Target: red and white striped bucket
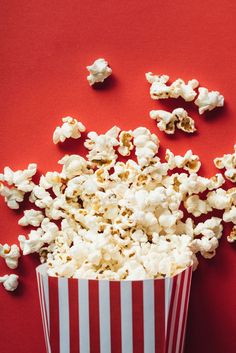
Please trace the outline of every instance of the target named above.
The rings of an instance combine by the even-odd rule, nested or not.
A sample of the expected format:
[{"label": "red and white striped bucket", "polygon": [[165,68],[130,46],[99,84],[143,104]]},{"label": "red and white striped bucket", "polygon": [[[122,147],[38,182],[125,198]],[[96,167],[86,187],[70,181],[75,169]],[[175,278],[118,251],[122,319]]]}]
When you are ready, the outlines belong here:
[{"label": "red and white striped bucket", "polygon": [[179,274],[171,278],[161,279],[150,279],[134,281],[121,281],[72,279],[51,277],[47,276],[45,264],[36,268],[40,302],[47,353],[183,353],[185,332],[192,273],[192,267],[188,268]]}]

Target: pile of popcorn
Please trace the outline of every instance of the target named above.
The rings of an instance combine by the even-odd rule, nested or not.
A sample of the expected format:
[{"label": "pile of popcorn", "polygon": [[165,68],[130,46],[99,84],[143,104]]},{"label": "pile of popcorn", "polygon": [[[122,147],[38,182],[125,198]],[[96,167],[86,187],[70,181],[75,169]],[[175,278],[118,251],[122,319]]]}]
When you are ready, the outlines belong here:
[{"label": "pile of popcorn", "polygon": [[[10,208],[17,209],[26,196],[35,207],[25,211],[18,223],[22,226],[33,226],[28,235],[19,235],[18,239],[23,255],[39,252],[41,262],[47,262],[49,275],[66,277],[122,280],[129,279],[160,278],[174,275],[190,265],[198,266],[196,255],[199,251],[206,259],[214,256],[223,230],[222,218],[211,216],[204,222],[197,222],[196,218],[215,209],[223,211],[223,221],[236,224],[236,187],[225,190],[221,187],[225,181],[223,175],[219,173],[210,178],[205,178],[197,174],[201,165],[199,157],[190,150],[183,156],[175,156],[170,150],[166,150],[165,160],[161,161],[157,154],[160,145],[157,136],[143,126],[131,131],[122,131],[115,126],[104,134],[98,134],[90,131],[84,144],[88,150],[87,159],[77,155],[66,155],[58,162],[62,167],[61,172],[50,171],[41,176],[38,186],[32,179],[36,171],[36,164],[29,164],[26,170],[15,172],[8,167],[4,167],[4,173],[0,175],[1,187],[0,192]],[[20,251],[18,245],[0,245],[0,254],[5,260],[10,269],[17,268]],[[216,166],[230,170],[236,168],[236,152],[215,160]],[[17,275],[5,275],[0,280],[7,290],[13,290],[17,285]],[[134,148],[137,162],[129,158],[126,163],[118,161],[118,155],[128,156]],[[235,226],[228,238],[231,242],[236,239]],[[206,191],[206,198],[200,197]]]},{"label": "pile of popcorn", "polygon": [[[208,179],[198,175],[201,164],[199,157],[189,150],[183,156],[175,155],[167,148],[164,161],[158,158],[159,138],[144,127],[139,127],[134,130],[124,131],[115,126],[102,135],[93,131],[88,133],[84,145],[88,151],[86,159],[76,154],[66,155],[58,162],[61,166],[61,172],[51,171],[41,176],[38,185],[33,180],[37,170],[37,164],[31,162],[25,170],[14,171],[6,166],[0,177],[0,192],[9,208],[18,209],[23,200],[28,198],[34,208],[26,210],[18,222],[22,227],[32,227],[27,236],[22,234],[18,236],[19,245],[0,244],[0,255],[11,270],[17,268],[21,252],[25,255],[37,252],[42,263],[47,262],[49,275],[73,278],[128,280],[171,277],[189,266],[197,267],[198,261],[195,254],[199,253],[206,258],[211,258],[215,255],[223,230],[222,220],[233,224],[232,232],[226,237],[230,243],[236,240],[236,187],[222,189],[225,179],[236,182],[236,146],[233,154],[227,154],[214,160],[216,167],[225,170],[224,174],[218,173]],[[193,101],[197,94],[194,90],[200,84],[195,79],[186,83],[180,78],[168,86],[169,77],[165,75],[158,76],[147,72],[146,77],[151,85],[150,94],[153,99],[182,97],[186,101]],[[159,110],[151,111],[150,116],[158,121],[158,128],[170,134],[175,133],[175,127],[187,132],[195,132],[194,121],[183,108],[177,108],[171,113]],[[53,136],[53,143],[63,143],[67,138],[79,139],[85,131],[85,126],[75,118],[65,117],[55,130]],[[216,91],[209,92],[206,88],[200,87],[198,97],[195,101],[200,113],[223,105],[225,98]],[[91,85],[96,82],[103,82],[112,72],[105,59],[99,59],[92,65],[87,67],[90,73],[88,80]],[[0,276],[0,282],[10,292],[18,287],[18,276],[14,274]],[[119,161],[119,156],[129,157],[132,151],[136,155],[136,160],[126,158],[126,162]],[[221,210],[222,217],[216,217],[211,213],[215,210]],[[204,222],[197,221],[201,215],[205,215]]]}]

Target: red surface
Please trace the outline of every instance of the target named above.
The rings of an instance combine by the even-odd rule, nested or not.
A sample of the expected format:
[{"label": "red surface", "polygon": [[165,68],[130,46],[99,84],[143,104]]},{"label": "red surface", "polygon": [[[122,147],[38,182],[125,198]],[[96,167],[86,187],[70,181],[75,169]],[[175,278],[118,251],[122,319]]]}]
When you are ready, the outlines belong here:
[{"label": "red surface", "polygon": [[[236,3],[230,0],[218,1],[209,0],[204,2],[183,0],[169,1],[152,0],[140,1],[94,1],[71,1],[52,0],[48,1],[2,0],[0,4],[0,95],[1,99],[0,142],[0,171],[6,164],[15,169],[25,167],[30,162],[37,162],[41,172],[58,169],[56,162],[63,154],[83,151],[77,142],[60,147],[53,145],[51,139],[53,131],[62,116],[69,115],[81,118],[88,130],[94,129],[101,132],[116,124],[123,128],[132,128],[143,125],[159,135],[163,148],[168,147],[181,154],[189,147],[202,158],[203,163],[202,174],[209,176],[216,172],[211,160],[216,156],[232,150],[235,139],[235,120],[236,109],[234,105],[236,86],[235,14]],[[229,244],[223,239],[216,257],[210,261],[203,260],[193,278],[187,334],[186,353],[234,353],[236,349],[236,303],[235,299],[236,283],[236,247]],[[220,90],[226,98],[226,107],[199,117],[195,106],[187,105],[198,126],[198,134],[190,137],[180,133],[173,137],[164,136],[155,126],[155,122],[148,117],[148,111],[156,107],[177,107],[182,101],[154,102],[149,97],[149,86],[143,77],[146,71],[169,74],[172,80],[180,77],[186,80],[196,78],[209,89]],[[35,267],[38,263],[37,258],[28,256],[21,259],[18,272],[21,276],[21,284],[16,293],[9,293],[0,288],[1,327],[0,331],[1,353],[44,353],[43,333],[36,286]],[[114,74],[101,89],[91,89],[86,81],[86,66],[99,57],[105,57],[111,64]],[[16,224],[20,213],[9,210],[0,199],[0,216],[1,242],[13,243],[20,233],[27,233]],[[0,261],[0,275],[12,272]]]}]

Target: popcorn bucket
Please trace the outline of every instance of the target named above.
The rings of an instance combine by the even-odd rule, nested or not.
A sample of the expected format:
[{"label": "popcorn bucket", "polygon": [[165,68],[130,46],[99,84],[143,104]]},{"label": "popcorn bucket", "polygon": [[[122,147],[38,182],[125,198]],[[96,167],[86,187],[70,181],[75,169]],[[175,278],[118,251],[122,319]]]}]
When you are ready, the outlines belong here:
[{"label": "popcorn bucket", "polygon": [[130,281],[91,280],[83,279],[72,279],[51,277],[46,274],[46,265],[42,264],[36,269],[41,310],[47,353],[183,353],[185,332],[192,273],[192,267],[188,268],[179,274],[171,278],[161,279],[150,279]]}]

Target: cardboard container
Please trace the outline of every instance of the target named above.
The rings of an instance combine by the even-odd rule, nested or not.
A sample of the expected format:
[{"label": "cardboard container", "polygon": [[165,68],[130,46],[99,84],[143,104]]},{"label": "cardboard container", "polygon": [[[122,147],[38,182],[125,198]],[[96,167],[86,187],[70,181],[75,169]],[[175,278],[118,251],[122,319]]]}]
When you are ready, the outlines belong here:
[{"label": "cardboard container", "polygon": [[120,281],[72,279],[49,277],[46,272],[46,265],[40,265],[36,270],[38,283],[39,295],[47,353],[183,353],[185,332],[192,273],[192,268],[190,267],[172,278],[137,281]]}]

